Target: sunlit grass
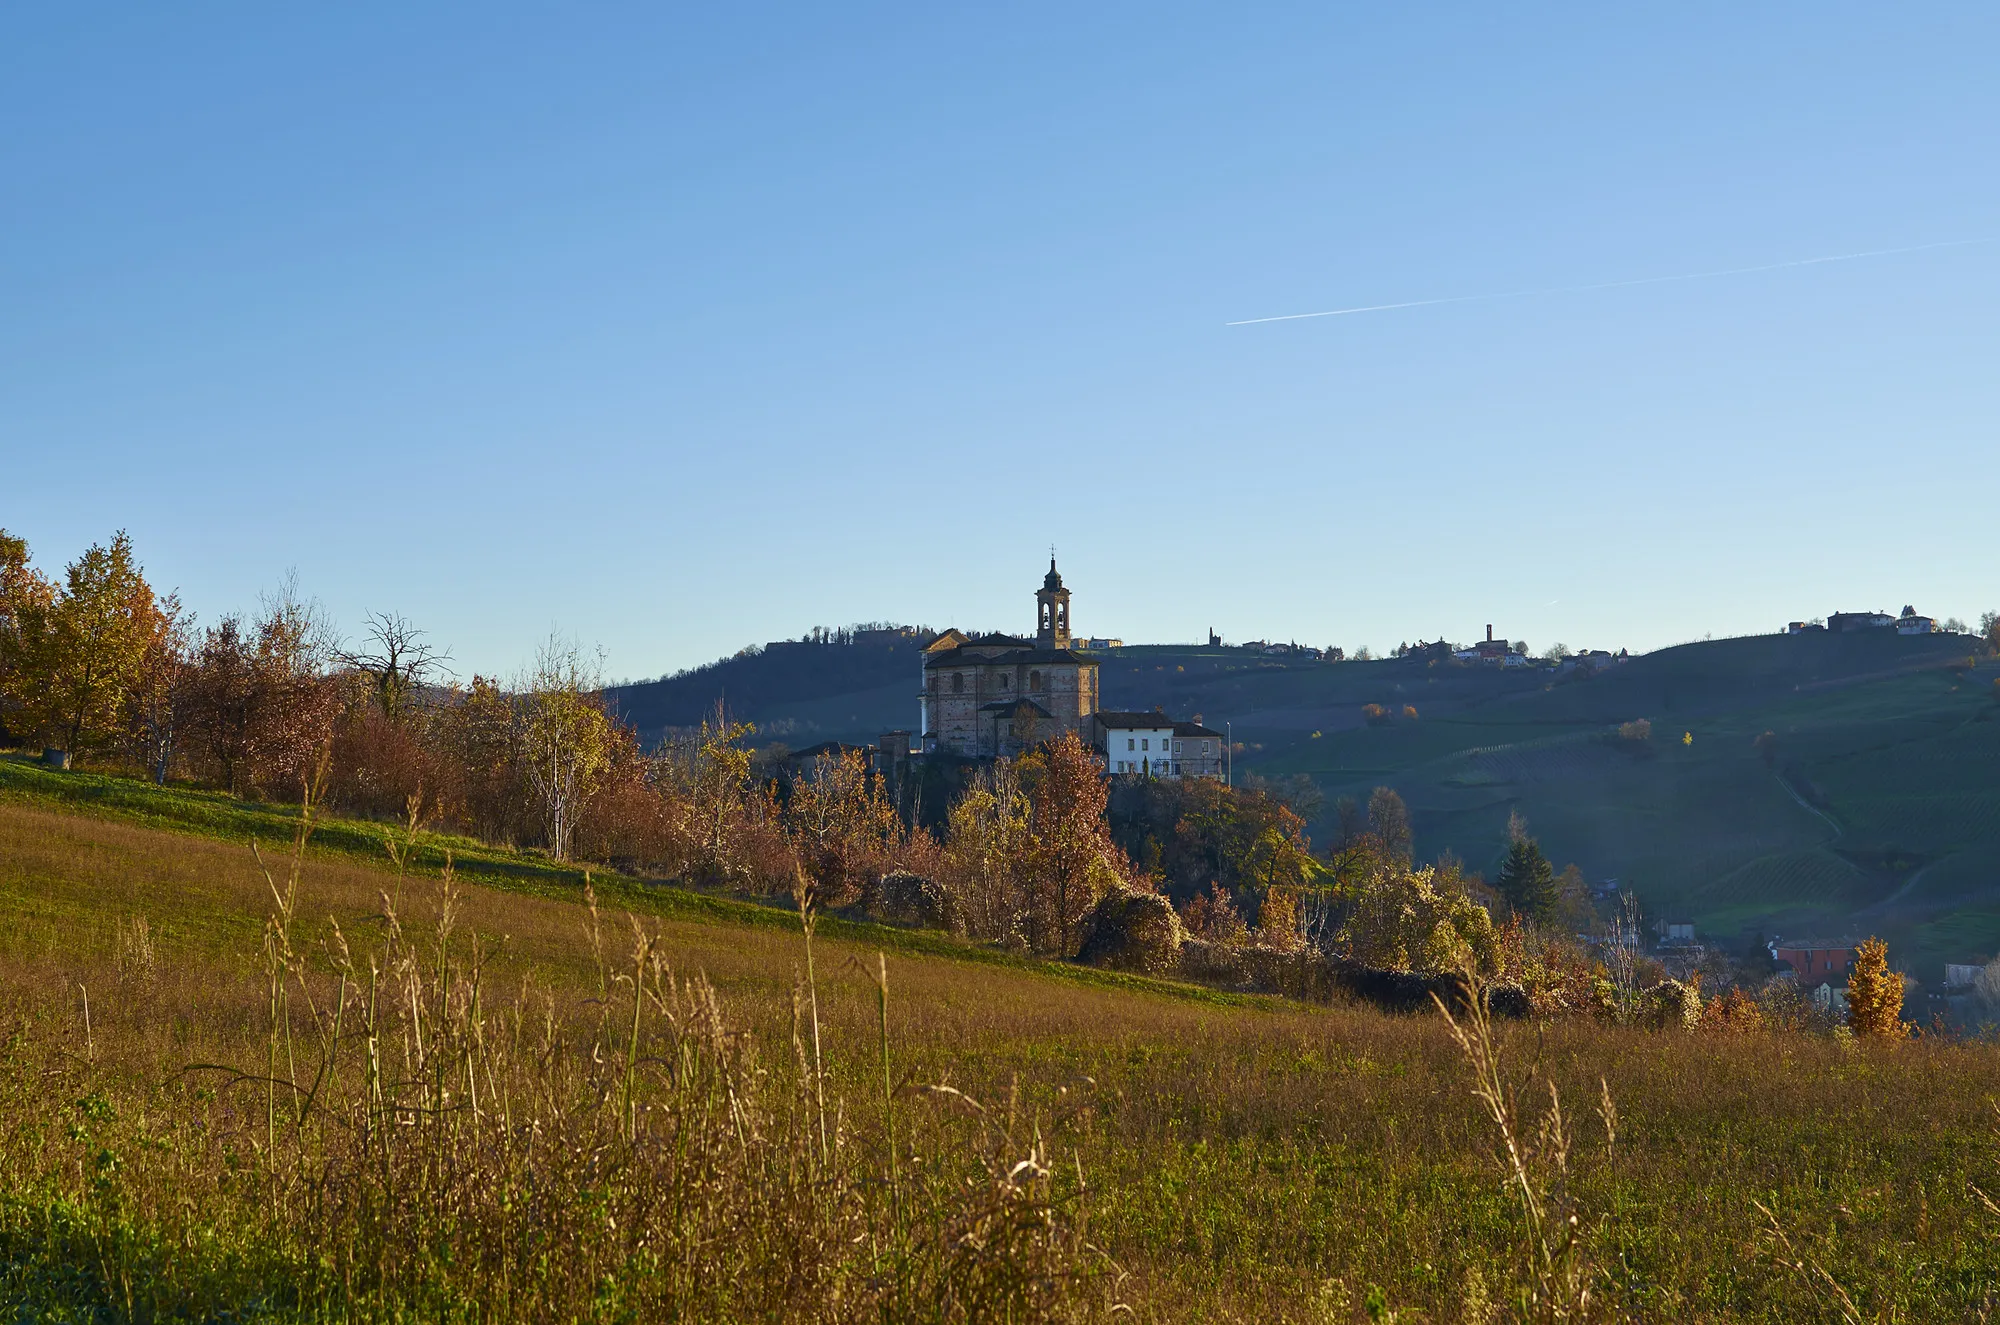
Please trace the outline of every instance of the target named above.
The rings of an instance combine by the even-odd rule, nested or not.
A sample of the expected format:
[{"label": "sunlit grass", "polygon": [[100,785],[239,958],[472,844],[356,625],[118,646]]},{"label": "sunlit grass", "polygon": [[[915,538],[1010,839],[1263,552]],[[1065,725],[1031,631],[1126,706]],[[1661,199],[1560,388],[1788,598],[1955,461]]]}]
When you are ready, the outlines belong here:
[{"label": "sunlit grass", "polygon": [[[907,931],[836,925],[823,932],[817,966],[833,1089],[860,1125],[880,1092],[874,952],[887,948],[894,1072],[906,1084],[946,1083],[1041,1123],[1055,1159],[1083,1175],[1087,1234],[1128,1275],[1121,1292],[1145,1320],[1359,1319],[1371,1286],[1391,1305],[1452,1321],[1472,1272],[1500,1299],[1518,1278],[1517,1220],[1462,1058],[1439,1019],[1223,997],[981,953]],[[1765,1257],[1755,1201],[1774,1209],[1868,1312],[1905,1320],[1967,1320],[2000,1284],[2000,1248],[1968,1185],[2000,1186],[1991,1104],[2000,1094],[2000,1052],[1925,1040],[1883,1052],[1804,1037],[1663,1035],[1576,1022],[1502,1029],[1508,1070],[1548,1076],[1568,1101],[1593,1101],[1607,1084],[1623,1121],[1614,1149],[1579,1133],[1575,1202],[1602,1224],[1591,1243],[1604,1300],[1643,1319],[1821,1319],[1825,1304]],[[99,1091],[125,1122],[115,1149],[131,1164],[137,1114],[168,1118],[216,1081],[182,1074],[189,1062],[263,1063],[268,1023],[257,960],[271,897],[246,845],[133,814],[90,816],[18,797],[0,804],[0,997],[13,1037],[0,1125],[14,1175],[48,1170],[7,1218],[17,1253],[26,1226],[55,1239],[96,1162],[69,1137],[81,1100]],[[675,971],[706,974],[768,1063],[788,1061],[801,954],[795,916],[731,902],[700,915],[637,881],[609,881],[600,894],[616,953],[630,947],[620,910],[642,909]],[[485,987],[510,1000],[526,975],[586,1019],[601,981],[577,884],[528,889],[502,875],[505,886],[467,885],[458,926],[491,948]],[[170,1199],[163,1183],[131,1211],[129,1268],[213,1275],[207,1298],[304,1272],[250,1235],[255,1222],[226,1186],[203,1187],[207,1225],[146,1204]],[[297,942],[325,981],[332,918],[358,953],[383,940],[382,895],[399,887],[368,851],[310,853],[302,870]],[[435,917],[436,870],[420,868],[402,883],[398,912],[413,935]],[[148,1259],[140,1242],[211,1227],[213,1257]],[[153,961],[141,971],[129,937],[134,917],[145,919]],[[272,1300],[282,1316],[312,1306]]]}]

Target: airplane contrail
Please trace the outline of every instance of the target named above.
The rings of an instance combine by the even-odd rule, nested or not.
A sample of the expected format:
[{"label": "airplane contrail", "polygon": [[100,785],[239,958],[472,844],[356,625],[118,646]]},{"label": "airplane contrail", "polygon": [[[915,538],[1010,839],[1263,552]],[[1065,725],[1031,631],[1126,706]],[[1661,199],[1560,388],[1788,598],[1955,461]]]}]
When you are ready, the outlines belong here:
[{"label": "airplane contrail", "polygon": [[1546,294],[1584,292],[1736,275],[1995,242],[1995,237],[1982,237],[1790,260],[1753,266],[1558,287],[1537,287],[1510,291],[1417,300],[1239,320],[1226,323],[1230,327],[1287,321],[1309,319]]}]

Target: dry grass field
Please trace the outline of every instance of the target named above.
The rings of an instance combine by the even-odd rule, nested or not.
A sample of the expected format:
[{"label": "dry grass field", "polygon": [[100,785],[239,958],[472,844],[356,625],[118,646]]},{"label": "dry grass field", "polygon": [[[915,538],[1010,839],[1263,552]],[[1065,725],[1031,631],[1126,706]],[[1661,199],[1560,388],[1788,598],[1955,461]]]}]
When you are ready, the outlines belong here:
[{"label": "dry grass field", "polygon": [[[12,798],[0,801],[0,1287],[16,1319],[1089,1319],[1295,1321],[1515,1319],[1528,1274],[1520,1210],[1466,1060],[1441,1018],[1287,1004],[919,950],[849,925],[815,943],[812,986],[797,924],[694,921],[670,895],[617,884],[596,927],[578,895],[464,884],[441,946],[439,874],[307,852],[275,997],[266,943],[274,893],[246,846]],[[1502,1066],[1526,1137],[1558,1090],[1571,1139],[1564,1173],[1540,1169],[1552,1209],[1574,1210],[1596,1317],[1644,1320],[1841,1320],[1914,1320],[1980,1320],[2000,1282],[2000,1226],[1975,1189],[2000,1193],[2000,1051],[1925,1039],[1885,1050],[1784,1033],[1708,1037],[1557,1023],[1501,1029]],[[816,991],[824,1078],[809,1070]],[[631,905],[652,948],[635,964]],[[288,862],[265,852],[282,893]],[[1780,1257],[1765,1208],[1791,1242]]]}]

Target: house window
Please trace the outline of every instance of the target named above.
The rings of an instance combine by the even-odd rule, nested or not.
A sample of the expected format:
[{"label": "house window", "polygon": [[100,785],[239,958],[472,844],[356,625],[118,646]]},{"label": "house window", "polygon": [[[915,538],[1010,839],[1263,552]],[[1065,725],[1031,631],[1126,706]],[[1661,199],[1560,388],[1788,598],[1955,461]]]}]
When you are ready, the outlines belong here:
[{"label": "house window", "polygon": [[1150,738],[1141,738],[1141,749],[1150,749]]},{"label": "house window", "polygon": [[1136,748],[1134,739],[1128,737],[1127,745],[1128,751],[1132,750]]}]

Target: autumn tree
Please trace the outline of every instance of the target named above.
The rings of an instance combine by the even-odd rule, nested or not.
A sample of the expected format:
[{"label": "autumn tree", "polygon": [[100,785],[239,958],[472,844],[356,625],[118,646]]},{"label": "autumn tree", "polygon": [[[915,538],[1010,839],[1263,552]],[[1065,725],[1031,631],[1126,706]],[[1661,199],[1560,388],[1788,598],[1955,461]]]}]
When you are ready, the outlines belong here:
[{"label": "autumn tree", "polygon": [[1074,734],[1066,732],[1037,755],[1039,763],[1030,791],[1031,816],[1037,843],[1038,887],[1027,911],[1027,932],[1032,947],[1064,957],[1074,955],[1081,919],[1104,892],[1124,878],[1123,856],[1112,842],[1105,818],[1107,789],[1095,757]]},{"label": "autumn tree", "polygon": [[440,779],[432,793],[441,812],[489,841],[517,841],[531,814],[515,733],[517,715],[513,702],[495,680],[476,674],[467,688],[453,688],[433,710],[426,725],[427,742],[436,755]]},{"label": "autumn tree", "polygon": [[62,583],[45,592],[24,569],[8,573],[21,582],[8,609],[7,628],[0,641],[6,655],[0,669],[7,681],[12,709],[11,725],[72,753],[95,747],[121,733],[128,694],[148,644],[158,631],[159,608],[135,558],[130,537],[121,530],[108,546],[94,545],[68,566]]},{"label": "autumn tree", "polygon": [[208,779],[236,795],[242,790],[248,771],[251,726],[257,699],[257,679],[254,651],[240,618],[231,614],[204,631],[195,652],[182,703],[183,745],[199,760]]},{"label": "autumn tree", "polygon": [[1413,834],[1407,806],[1397,792],[1385,785],[1373,789],[1367,804],[1368,828],[1385,859],[1407,865],[1413,857]]},{"label": "autumn tree", "polygon": [[515,739],[522,770],[535,805],[545,823],[549,851],[557,860],[568,860],[578,817],[604,770],[610,753],[611,723],[604,709],[597,669],[575,644],[553,635],[540,647],[534,667],[523,680],[515,704]]},{"label": "autumn tree", "polygon": [[1028,910],[1035,850],[1030,803],[1019,782],[1012,760],[997,760],[950,806],[943,860],[945,883],[971,936],[991,940],[1007,940]]},{"label": "autumn tree", "polygon": [[811,886],[815,906],[842,905],[854,900],[883,863],[901,824],[858,749],[820,755],[794,788],[783,819]]},{"label": "autumn tree", "polygon": [[265,596],[254,629],[254,641],[250,656],[250,697],[246,725],[246,754],[257,785],[268,788],[290,788],[299,785],[331,742],[333,726],[346,701],[342,679],[328,673],[335,654],[333,634],[317,601],[302,598],[295,575],[287,574],[275,591]]},{"label": "autumn tree", "polygon": [[0,731],[18,739],[31,735],[23,727],[17,691],[27,675],[44,665],[34,652],[42,646],[42,626],[55,601],[55,586],[31,566],[27,542],[0,529]]},{"label": "autumn tree", "polygon": [[155,782],[164,786],[181,741],[193,676],[192,624],[176,595],[170,594],[158,600],[153,626],[128,690],[125,726],[126,738],[134,759],[150,772]]},{"label": "autumn tree", "polygon": [[1856,951],[1848,981],[1848,1024],[1857,1035],[1889,1040],[1902,1039],[1910,1029],[1901,1019],[1905,990],[1902,976],[1888,967],[1886,943],[1872,936],[1863,942]]},{"label": "autumn tree", "polygon": [[751,724],[733,721],[719,702],[697,730],[668,741],[661,751],[656,765],[664,790],[672,797],[682,817],[685,861],[683,867],[703,882],[722,882],[738,875],[736,840],[752,807],[752,754],[745,744],[757,729]]}]

